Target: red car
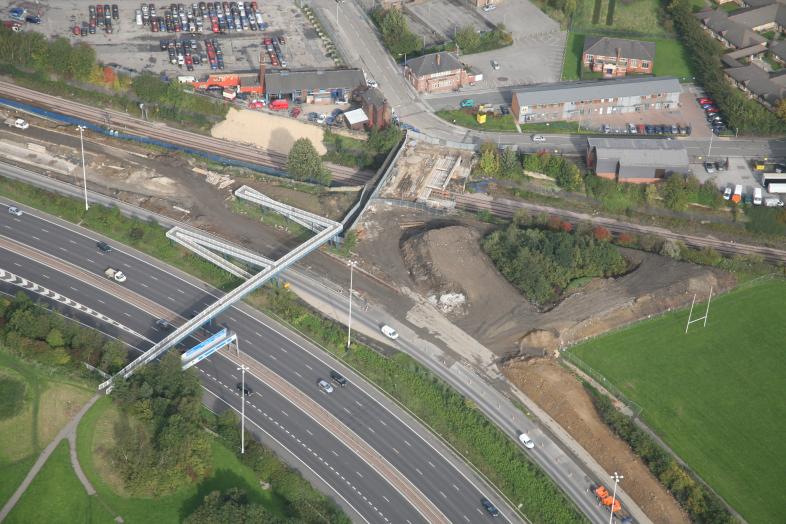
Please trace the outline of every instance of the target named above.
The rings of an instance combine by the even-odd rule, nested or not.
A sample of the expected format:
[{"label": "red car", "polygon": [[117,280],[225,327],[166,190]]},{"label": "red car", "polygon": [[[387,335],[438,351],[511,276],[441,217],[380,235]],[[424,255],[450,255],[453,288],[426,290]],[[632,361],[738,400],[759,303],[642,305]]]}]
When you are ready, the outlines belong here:
[{"label": "red car", "polygon": [[72,33],[77,36],[80,36],[81,33],[80,28],[79,26],[74,26],[72,29]]},{"label": "red car", "polygon": [[301,113],[301,109],[298,107],[294,107],[290,112],[290,117],[295,118],[297,118]]},{"label": "red car", "polygon": [[262,101],[256,100],[251,102],[248,104],[249,109],[261,109],[265,107],[265,103]]},{"label": "red car", "polygon": [[708,98],[700,98],[699,97],[698,102],[700,105],[710,104],[714,104],[714,102],[712,99]]},{"label": "red car", "polygon": [[719,113],[719,109],[718,109],[714,107],[706,109],[706,113],[711,114]]},{"label": "red car", "polygon": [[272,39],[270,38],[265,38],[264,41],[264,45],[267,46],[272,46]]}]

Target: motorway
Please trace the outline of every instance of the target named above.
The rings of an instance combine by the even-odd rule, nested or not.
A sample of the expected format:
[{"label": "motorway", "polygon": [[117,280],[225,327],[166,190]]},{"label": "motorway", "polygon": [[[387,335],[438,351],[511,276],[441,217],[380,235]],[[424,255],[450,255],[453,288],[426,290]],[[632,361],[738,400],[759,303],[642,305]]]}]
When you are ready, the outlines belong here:
[{"label": "motorway", "polygon": [[[280,153],[171,127],[161,122],[150,122],[119,111],[103,108],[98,108],[32,90],[4,81],[0,81],[0,96],[19,101],[101,126],[112,127],[131,135],[156,139],[191,150],[209,152],[210,154],[244,162],[266,166],[279,170],[284,170],[288,155]],[[342,185],[363,185],[373,176],[373,172],[359,170],[355,168],[326,163],[332,174],[334,181]]]},{"label": "motorway", "polygon": [[[481,497],[486,496],[495,502],[511,521],[519,521],[514,513],[446,448],[434,440],[422,426],[399,410],[359,377],[296,335],[243,305],[239,305],[217,320],[239,334],[242,352],[265,366],[308,397],[377,451],[383,459],[404,475],[451,522],[474,522],[486,517],[479,504]],[[339,438],[301,411],[301,406],[293,404],[291,397],[248,375],[247,379],[254,393],[247,401],[246,413],[250,423],[286,447],[327,484],[356,512],[356,517],[369,522],[419,522],[436,520],[425,518],[414,506],[410,497],[403,497],[377,468],[364,461]],[[39,250],[84,271],[99,275],[109,266],[121,269],[129,276],[123,286],[127,291],[184,317],[214,301],[217,293],[170,272],[141,254],[133,254],[114,243],[115,252],[104,256],[94,247],[97,235],[77,227],[39,217],[33,212],[18,218],[2,211],[0,215],[0,235]],[[0,267],[68,296],[125,324],[148,339],[131,342],[142,351],[165,335],[154,326],[156,318],[146,307],[135,306],[120,293],[94,286],[48,265],[41,265],[10,250],[0,248]],[[222,402],[238,406],[236,366],[221,356],[214,356],[198,366],[205,389]],[[350,384],[328,396],[317,388],[316,381],[327,376],[330,369],[337,369],[349,379]]]}]

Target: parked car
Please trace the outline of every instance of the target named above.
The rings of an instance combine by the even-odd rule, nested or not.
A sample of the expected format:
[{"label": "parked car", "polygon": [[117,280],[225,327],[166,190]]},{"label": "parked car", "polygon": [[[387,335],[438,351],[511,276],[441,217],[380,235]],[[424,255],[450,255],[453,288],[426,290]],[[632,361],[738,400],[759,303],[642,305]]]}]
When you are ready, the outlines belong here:
[{"label": "parked car", "polygon": [[715,173],[715,164],[712,162],[706,161],[708,162],[704,162],[704,167],[705,171],[709,174],[711,174]]},{"label": "parked car", "polygon": [[500,69],[500,65],[498,61],[496,60],[492,60],[491,63],[491,65],[494,70],[498,70]]},{"label": "parked car", "polygon": [[699,98],[698,101],[699,104],[714,104],[714,102],[712,99],[708,98]]},{"label": "parked car", "polygon": [[290,117],[294,118],[298,118],[301,113],[301,109],[298,107],[294,107],[290,112]]},{"label": "parked car", "polygon": [[371,79],[367,79],[367,85],[370,87],[378,87],[378,83],[375,80]]},{"label": "parked car", "polygon": [[460,103],[460,107],[463,108],[471,108],[475,106],[475,103],[473,99],[463,99]]},{"label": "parked car", "polygon": [[532,137],[532,141],[538,143],[542,143],[546,142],[546,137],[545,137],[541,135],[533,135]]},{"label": "parked car", "polygon": [[494,4],[487,4],[483,6],[482,9],[484,12],[488,12],[492,11],[496,9],[496,5]]},{"label": "parked car", "polygon": [[723,196],[724,200],[730,200],[732,193],[732,188],[729,186],[728,186],[724,189],[723,193]]}]

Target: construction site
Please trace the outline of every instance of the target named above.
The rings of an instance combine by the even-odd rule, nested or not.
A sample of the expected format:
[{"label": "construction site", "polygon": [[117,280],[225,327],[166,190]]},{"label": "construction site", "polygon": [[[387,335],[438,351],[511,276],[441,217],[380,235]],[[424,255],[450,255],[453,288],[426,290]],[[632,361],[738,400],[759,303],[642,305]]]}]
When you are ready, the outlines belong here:
[{"label": "construction site", "polygon": [[392,170],[392,174],[379,195],[383,198],[414,201],[430,208],[449,210],[455,209],[456,203],[453,194],[457,192],[464,193],[473,164],[473,153],[469,151],[451,150],[435,145],[421,142],[417,140],[409,140]]}]

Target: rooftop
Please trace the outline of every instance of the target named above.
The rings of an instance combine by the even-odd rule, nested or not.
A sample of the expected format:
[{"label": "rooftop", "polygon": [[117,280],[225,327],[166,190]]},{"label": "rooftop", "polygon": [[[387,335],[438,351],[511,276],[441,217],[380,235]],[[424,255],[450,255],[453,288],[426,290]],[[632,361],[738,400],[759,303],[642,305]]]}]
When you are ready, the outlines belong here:
[{"label": "rooftop", "polygon": [[265,72],[265,92],[276,94],[283,93],[290,93],[297,90],[307,90],[354,89],[366,83],[364,73],[359,69],[335,69],[331,70],[286,70]]},{"label": "rooftop", "polygon": [[520,107],[535,105],[578,102],[585,100],[595,100],[603,98],[641,96],[669,93],[681,93],[682,89],[677,79],[673,77],[646,77],[642,78],[628,78],[613,80],[595,80],[537,85],[518,90],[513,95],[518,101]]},{"label": "rooftop", "polygon": [[454,54],[442,51],[442,52],[425,55],[411,59],[406,62],[406,66],[412,71],[414,75],[420,77],[445,72],[459,70],[463,68],[462,64]]},{"label": "rooftop", "polygon": [[655,43],[635,40],[605,37],[592,37],[588,36],[585,40],[584,49],[583,53],[604,56],[616,56],[618,50],[621,57],[643,60],[652,60],[655,56]]},{"label": "rooftop", "polygon": [[344,113],[344,117],[346,121],[350,126],[361,123],[367,122],[368,118],[363,109],[359,108]]}]

